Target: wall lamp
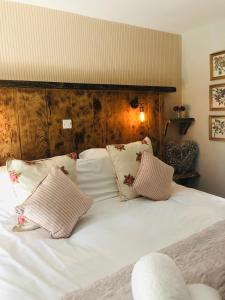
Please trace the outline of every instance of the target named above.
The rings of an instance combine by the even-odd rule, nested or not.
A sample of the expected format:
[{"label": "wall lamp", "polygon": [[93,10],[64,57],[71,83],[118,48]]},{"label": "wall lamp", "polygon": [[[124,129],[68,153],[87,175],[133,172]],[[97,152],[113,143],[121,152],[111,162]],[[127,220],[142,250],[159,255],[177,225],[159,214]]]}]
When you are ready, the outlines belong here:
[{"label": "wall lamp", "polygon": [[139,100],[138,97],[134,97],[130,102],[130,106],[135,109],[139,107],[140,113],[139,117],[142,124],[145,120],[145,117],[144,108],[143,104],[139,104]]},{"label": "wall lamp", "polygon": [[139,104],[138,97],[134,97],[130,102],[130,106],[135,109],[136,108],[138,108]]}]

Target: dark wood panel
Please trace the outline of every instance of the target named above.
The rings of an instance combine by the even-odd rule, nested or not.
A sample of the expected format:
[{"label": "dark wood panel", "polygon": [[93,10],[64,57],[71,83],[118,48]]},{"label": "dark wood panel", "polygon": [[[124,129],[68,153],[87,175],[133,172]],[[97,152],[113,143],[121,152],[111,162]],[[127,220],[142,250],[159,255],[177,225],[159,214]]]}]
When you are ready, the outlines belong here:
[{"label": "dark wood panel", "polygon": [[19,123],[21,146],[21,155],[23,159],[32,160],[32,159],[43,158],[49,156],[48,126],[47,111],[46,103],[45,98],[45,90],[35,89],[18,89],[16,92],[15,102],[17,102],[17,107],[19,119]]},{"label": "dark wood panel", "polygon": [[15,91],[11,89],[3,88],[2,87],[0,95],[0,136],[1,140],[0,145],[0,165],[4,164],[8,157],[15,157],[20,158],[21,156],[20,146],[18,121],[15,102],[14,99],[14,95]]},{"label": "dark wood panel", "polygon": [[125,143],[129,142],[130,138],[130,124],[128,112],[130,108],[129,107],[129,97],[127,92],[123,93],[112,94],[110,98],[109,99],[110,102],[108,103],[107,112],[107,144],[118,143]]},{"label": "dark wood panel", "polygon": [[[160,95],[141,91],[143,92],[120,90],[89,90],[61,89],[0,88],[0,125],[3,124],[0,128],[0,133],[2,137],[0,160],[1,165],[9,156],[25,159],[36,159],[64,154],[73,151],[79,152],[92,147],[104,147],[108,144],[119,143],[126,143],[138,140],[147,136],[151,137],[155,150],[156,154],[160,155],[159,145],[163,145],[161,140],[163,124],[162,103],[160,104]],[[135,109],[131,108],[130,102],[134,97],[138,97],[139,103],[143,104],[146,116],[144,123],[141,123],[139,118],[140,112],[139,108]],[[62,119],[72,119],[73,129],[62,129]]]},{"label": "dark wood panel", "polygon": [[88,91],[77,91],[76,96],[72,103],[73,117],[73,122],[74,126],[73,130],[74,138],[74,143],[75,147],[79,152],[85,149],[93,147],[102,147],[106,142],[106,135],[105,120],[106,116],[105,114],[106,98],[104,92]]},{"label": "dark wood panel", "polygon": [[76,91],[76,95],[72,102],[73,122],[73,138],[75,149],[79,152],[88,148],[97,147],[95,143],[95,138],[98,133],[101,141],[101,132],[100,128],[95,133],[95,128],[94,123],[98,121],[95,120],[96,116],[94,105],[94,99],[96,99],[95,94],[88,91],[82,91]]},{"label": "dark wood panel", "polygon": [[88,140],[90,140],[92,145],[92,147],[103,147],[106,143],[106,115],[107,99],[110,93],[109,91],[89,91],[87,94],[89,100],[90,106],[91,108],[92,106],[92,123],[90,123],[90,130],[88,139],[86,145],[88,144]]},{"label": "dark wood panel", "polygon": [[38,88],[51,89],[49,88],[56,89],[65,89],[98,90],[116,90],[139,91],[146,91],[154,93],[171,93],[176,92],[176,88],[174,87],[162,86],[150,86],[132,85],[110,84],[101,84],[79,83],[71,83],[51,82],[29,81],[6,80],[0,80],[0,87],[4,87],[25,88]]},{"label": "dark wood panel", "polygon": [[70,90],[52,90],[46,90],[46,99],[48,110],[49,134],[49,147],[50,155],[53,156],[60,155],[65,153],[69,153],[73,151],[73,134],[71,129],[62,129],[62,119],[72,119],[73,114],[72,111],[72,101],[75,95],[74,91]]}]

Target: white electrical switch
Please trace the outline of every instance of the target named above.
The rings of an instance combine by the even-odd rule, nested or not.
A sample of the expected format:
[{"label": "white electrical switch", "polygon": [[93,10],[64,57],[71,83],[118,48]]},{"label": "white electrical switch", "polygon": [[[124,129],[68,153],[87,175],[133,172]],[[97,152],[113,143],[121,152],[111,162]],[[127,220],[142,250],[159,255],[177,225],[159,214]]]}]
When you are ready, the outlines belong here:
[{"label": "white electrical switch", "polygon": [[72,120],[70,119],[64,119],[63,122],[63,129],[72,129]]}]

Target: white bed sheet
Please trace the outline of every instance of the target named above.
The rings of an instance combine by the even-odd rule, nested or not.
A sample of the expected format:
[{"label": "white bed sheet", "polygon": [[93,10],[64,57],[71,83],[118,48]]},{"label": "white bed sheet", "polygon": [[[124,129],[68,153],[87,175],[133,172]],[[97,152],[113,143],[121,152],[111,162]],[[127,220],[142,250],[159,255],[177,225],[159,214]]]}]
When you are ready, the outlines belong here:
[{"label": "white bed sheet", "polygon": [[74,289],[86,286],[95,280],[103,277],[138,259],[142,256],[152,251],[156,251],[164,247],[188,236],[220,220],[225,219],[225,199],[191,189],[187,189],[174,184],[172,198],[164,202],[153,202],[142,198],[125,202],[119,202],[117,198],[113,198],[95,203],[76,228],[71,238],[63,240],[56,240],[50,239],[47,233],[39,229],[33,232],[15,233],[9,231],[15,218],[11,201],[8,196],[0,200],[0,299],[9,300],[31,300],[35,299],[46,300],[60,299],[63,294]]}]

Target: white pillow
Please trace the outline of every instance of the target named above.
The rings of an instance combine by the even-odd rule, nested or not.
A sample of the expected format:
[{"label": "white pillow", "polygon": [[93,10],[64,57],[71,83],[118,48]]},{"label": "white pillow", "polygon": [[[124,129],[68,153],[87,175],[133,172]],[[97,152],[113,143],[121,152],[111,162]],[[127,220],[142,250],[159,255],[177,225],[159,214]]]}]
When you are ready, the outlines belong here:
[{"label": "white pillow", "polygon": [[80,153],[79,156],[80,159],[92,159],[97,158],[108,157],[108,153],[106,149],[104,148],[90,148],[92,149],[88,149]]},{"label": "white pillow", "polygon": [[138,260],[133,269],[131,281],[133,300],[145,300],[149,299],[154,300],[166,300],[164,299],[173,300],[191,300],[190,294],[180,270],[178,268],[173,260],[169,256],[159,253],[151,253]]},{"label": "white pillow", "polygon": [[8,174],[6,166],[1,166],[0,169],[0,190],[1,194],[0,195],[3,196],[3,191],[7,193],[13,193],[12,185],[10,179],[9,174]]},{"label": "white pillow", "polygon": [[183,300],[222,300],[217,291],[214,289],[204,284],[194,284],[186,285],[183,277],[181,272],[178,268],[173,260],[169,256],[159,253],[150,253],[140,259],[135,265],[132,272],[132,279],[131,277],[133,299],[136,300]]},{"label": "white pillow", "polygon": [[0,208],[2,212],[3,210],[6,214],[15,215],[15,207],[20,204],[23,200],[23,198],[20,198],[16,197],[10,180],[9,175],[5,166],[1,167],[0,168]]},{"label": "white pillow", "polygon": [[117,187],[115,175],[111,160],[110,160],[109,156],[101,157],[93,159],[77,159],[77,178],[76,182],[81,191],[82,191],[92,198],[95,202],[119,196],[119,192]]}]

